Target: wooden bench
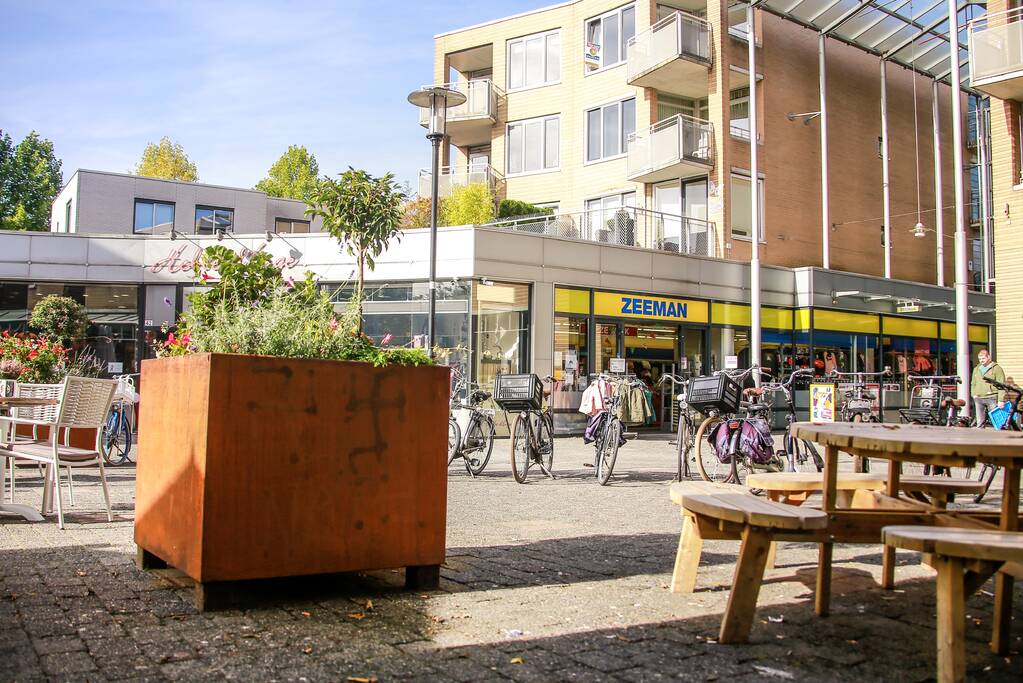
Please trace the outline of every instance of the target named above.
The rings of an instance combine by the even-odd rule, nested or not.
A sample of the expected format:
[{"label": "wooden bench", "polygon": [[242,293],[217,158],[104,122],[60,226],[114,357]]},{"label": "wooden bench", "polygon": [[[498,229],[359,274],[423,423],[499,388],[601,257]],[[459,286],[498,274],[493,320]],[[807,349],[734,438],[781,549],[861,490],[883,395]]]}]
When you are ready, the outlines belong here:
[{"label": "wooden bench", "polygon": [[[827,515],[821,511],[789,505],[756,497],[745,493],[702,493],[684,495],[682,507],[697,528],[704,524],[714,524],[724,531],[734,533],[741,539],[741,546],[730,592],[719,635],[719,643],[740,643],[748,640],[755,612],[757,600],[768,558],[769,550],[776,533],[783,533],[787,540],[805,533],[810,534],[827,526]],[[687,558],[679,581],[683,589],[694,589],[700,547],[680,550]],[[695,534],[689,538],[701,538],[700,534]],[[691,561],[695,555],[696,565]]]},{"label": "wooden bench", "polygon": [[[823,474],[816,472],[771,472],[750,474],[747,478],[747,485],[752,488],[761,489],[773,500],[790,504],[801,505],[811,494],[823,491]],[[885,478],[882,474],[841,472],[837,476],[837,507],[849,507],[854,493],[859,490],[883,490],[885,486]]]},{"label": "wooden bench", "polygon": [[919,501],[929,503],[935,507],[945,509],[950,501],[958,494],[965,495],[976,495],[985,491],[985,483],[969,479],[948,477],[940,475],[927,475],[913,476],[902,474],[899,480],[899,489],[909,497]]},{"label": "wooden bench", "polygon": [[989,531],[942,527],[890,526],[883,529],[883,539],[886,545],[921,552],[930,556],[930,563],[937,572],[937,680],[941,683],[963,682],[966,677],[965,624],[965,599],[983,585],[991,575],[1008,563],[1023,563],[1023,532]]},{"label": "wooden bench", "polygon": [[741,485],[693,480],[671,484],[670,495],[672,502],[681,507],[682,526],[670,588],[671,592],[691,593],[695,588],[695,581],[702,550],[702,537],[694,516],[686,513],[683,503],[687,495],[730,493],[737,493],[749,495],[747,489]]}]

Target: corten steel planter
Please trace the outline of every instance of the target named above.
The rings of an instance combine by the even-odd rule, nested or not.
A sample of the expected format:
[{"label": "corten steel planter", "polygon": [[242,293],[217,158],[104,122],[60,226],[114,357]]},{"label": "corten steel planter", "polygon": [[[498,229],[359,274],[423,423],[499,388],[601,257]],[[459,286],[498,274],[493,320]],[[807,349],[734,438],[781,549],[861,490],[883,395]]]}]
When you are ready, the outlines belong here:
[{"label": "corten steel planter", "polygon": [[217,354],[143,360],[141,388],[144,406],[139,425],[135,535],[141,567],[172,565],[196,581],[198,607],[213,606],[233,581],[404,567],[409,587],[436,587],[445,553],[448,378],[447,367],[375,367],[366,363]]}]

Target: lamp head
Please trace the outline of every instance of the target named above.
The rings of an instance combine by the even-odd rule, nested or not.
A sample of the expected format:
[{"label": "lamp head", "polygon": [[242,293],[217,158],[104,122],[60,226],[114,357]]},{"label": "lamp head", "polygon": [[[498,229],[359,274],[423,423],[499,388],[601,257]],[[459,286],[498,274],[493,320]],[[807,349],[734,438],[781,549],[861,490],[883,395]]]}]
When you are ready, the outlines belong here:
[{"label": "lamp head", "polygon": [[446,130],[447,110],[465,103],[467,99],[464,93],[454,90],[438,86],[428,86],[415,91],[409,94],[408,101],[413,104],[428,111],[428,135],[444,137]]},{"label": "lamp head", "polygon": [[273,237],[274,239],[274,234],[272,230],[267,230],[265,234],[266,240],[268,242],[272,241]]},{"label": "lamp head", "polygon": [[912,231],[913,236],[917,238],[922,238],[926,236],[927,231],[925,227],[921,222],[917,222],[914,227]]}]

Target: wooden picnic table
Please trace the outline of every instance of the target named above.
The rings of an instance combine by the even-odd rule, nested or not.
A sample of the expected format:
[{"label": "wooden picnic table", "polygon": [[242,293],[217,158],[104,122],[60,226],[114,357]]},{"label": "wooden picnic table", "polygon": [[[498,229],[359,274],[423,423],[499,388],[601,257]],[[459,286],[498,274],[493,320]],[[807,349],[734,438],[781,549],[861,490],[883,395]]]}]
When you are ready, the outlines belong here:
[{"label": "wooden picnic table", "polygon": [[[29,506],[16,504],[2,504],[2,493],[6,462],[0,462],[0,513],[16,514],[29,521],[43,521],[43,517]],[[12,408],[25,407],[36,407],[54,405],[60,402],[56,399],[25,397],[0,397],[0,413],[5,414]],[[1,437],[4,431],[0,430]]]},{"label": "wooden picnic table", "polygon": [[[971,428],[869,423],[837,423],[817,424],[803,422],[792,424],[791,432],[795,437],[817,442],[825,447],[823,510],[829,514],[828,538],[820,544],[815,610],[823,617],[829,609],[833,542],[864,542],[863,537],[875,535],[881,543],[880,527],[901,524],[933,525],[1019,531],[1020,474],[1023,467],[1023,433]],[[903,506],[898,496],[902,461],[949,467],[971,467],[980,462],[1003,467],[1004,483],[1000,510],[997,516],[981,512],[945,510],[917,503],[917,510],[907,500]],[[869,511],[836,509],[839,451],[855,456],[886,459],[890,464],[885,493],[898,509]],[[1006,654],[1009,646],[1013,576],[1005,572],[996,574],[994,620],[991,650],[997,654]],[[882,586],[890,589],[894,582],[894,548],[886,547],[883,555]]]}]

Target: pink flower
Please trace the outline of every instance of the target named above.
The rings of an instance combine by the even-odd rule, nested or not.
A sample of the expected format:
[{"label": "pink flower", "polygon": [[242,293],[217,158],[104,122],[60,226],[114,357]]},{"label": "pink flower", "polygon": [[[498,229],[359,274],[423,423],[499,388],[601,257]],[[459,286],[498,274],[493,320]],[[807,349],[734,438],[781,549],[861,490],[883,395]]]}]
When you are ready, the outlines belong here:
[{"label": "pink flower", "polygon": [[286,285],[289,289],[295,287],[295,281],[293,277],[289,276],[286,281]]},{"label": "pink flower", "polygon": [[385,345],[389,343],[393,338],[393,334],[389,333],[382,338],[380,343],[381,345]]},{"label": "pink flower", "polygon": [[330,330],[333,332],[337,330],[339,326],[339,323],[337,319],[331,319],[329,326]]}]

